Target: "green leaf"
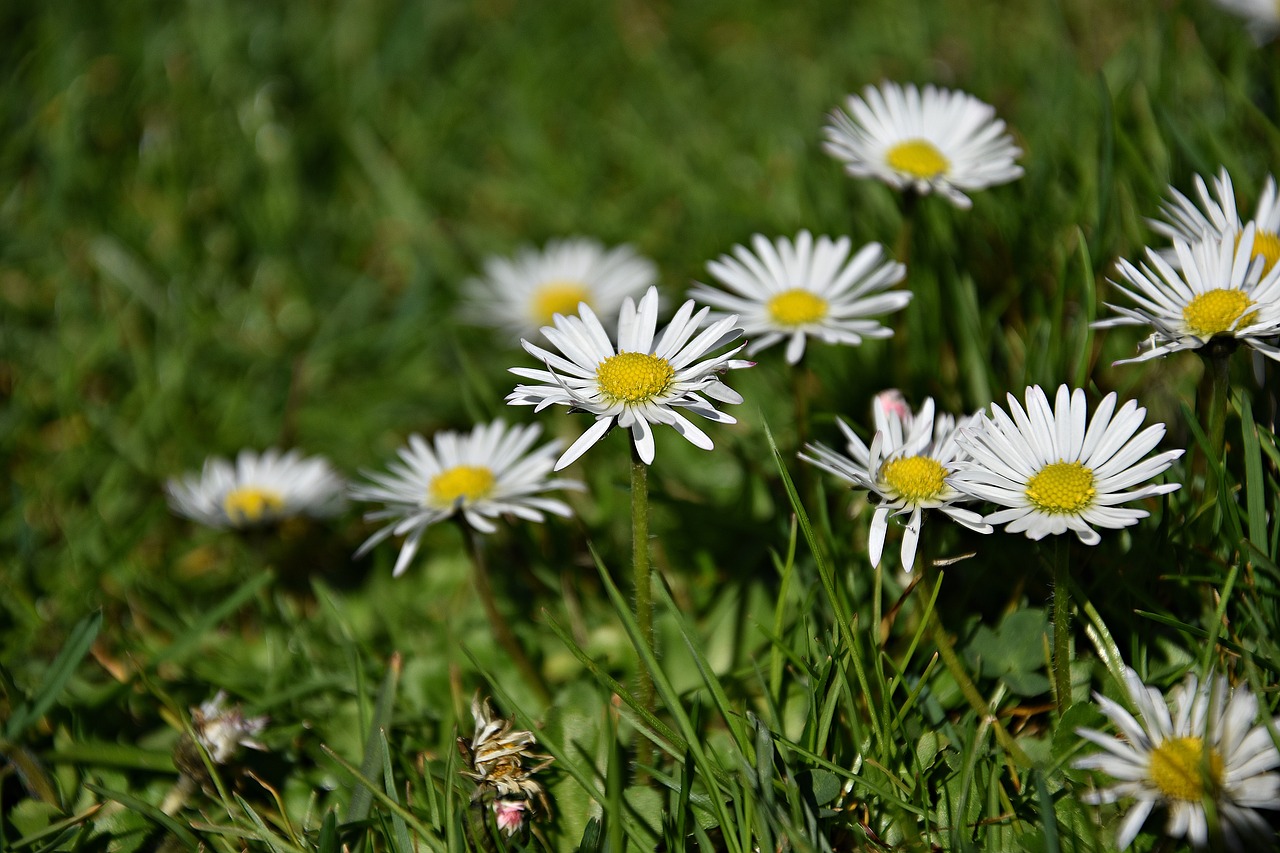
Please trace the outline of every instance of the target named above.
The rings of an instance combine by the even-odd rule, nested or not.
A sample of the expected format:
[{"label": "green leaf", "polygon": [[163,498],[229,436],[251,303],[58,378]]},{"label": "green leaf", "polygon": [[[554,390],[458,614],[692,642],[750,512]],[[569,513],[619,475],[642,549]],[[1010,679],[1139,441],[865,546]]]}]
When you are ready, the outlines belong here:
[{"label": "green leaf", "polygon": [[842,780],[833,773],[822,769],[812,769],[800,772],[796,774],[797,785],[803,790],[808,789],[812,794],[814,805],[822,806],[835,800],[841,793],[843,786]]},{"label": "green leaf", "polygon": [[[390,723],[396,690],[401,670],[401,656],[396,652],[391,658],[377,697],[373,716],[365,743],[364,756],[360,771],[361,777],[368,780],[377,779],[383,767],[381,744]],[[374,793],[371,786],[355,786],[349,805],[346,822],[356,822],[365,819],[369,814]]]},{"label": "green leaf", "polygon": [[1035,695],[1048,691],[1049,680],[1039,672],[1045,667],[1044,643],[1049,631],[1048,621],[1043,609],[1030,608],[1009,614],[995,630],[981,625],[964,651],[971,666],[979,667],[983,676],[1002,679],[1012,691],[1021,695]]},{"label": "green leaf", "polygon": [[97,637],[102,624],[102,613],[97,612],[81,620],[74,628],[60,652],[42,678],[40,689],[31,699],[14,710],[5,728],[5,740],[17,741],[24,732],[44,715],[61,693]]}]

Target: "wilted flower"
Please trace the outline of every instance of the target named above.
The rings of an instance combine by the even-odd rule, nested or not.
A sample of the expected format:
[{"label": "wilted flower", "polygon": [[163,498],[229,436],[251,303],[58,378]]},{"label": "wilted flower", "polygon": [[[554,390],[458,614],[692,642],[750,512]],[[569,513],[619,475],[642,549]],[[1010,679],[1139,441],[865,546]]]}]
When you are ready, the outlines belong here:
[{"label": "wilted flower", "polygon": [[473,700],[471,709],[475,722],[475,731],[470,743],[460,737],[457,741],[460,752],[469,766],[460,772],[478,783],[471,800],[477,803],[490,802],[500,828],[510,836],[523,827],[526,815],[548,814],[549,810],[545,789],[532,775],[552,764],[552,757],[532,752],[537,740],[532,732],[514,729],[512,721],[496,717],[488,700],[483,700],[477,695]]},{"label": "wilted flower", "polygon": [[216,765],[229,765],[236,759],[242,748],[265,750],[266,746],[257,739],[269,722],[268,716],[246,717],[240,704],[226,707],[226,691],[219,691],[213,698],[191,709],[191,734],[184,733],[175,746],[173,760],[184,775],[205,785],[208,781],[208,772],[196,744]]}]

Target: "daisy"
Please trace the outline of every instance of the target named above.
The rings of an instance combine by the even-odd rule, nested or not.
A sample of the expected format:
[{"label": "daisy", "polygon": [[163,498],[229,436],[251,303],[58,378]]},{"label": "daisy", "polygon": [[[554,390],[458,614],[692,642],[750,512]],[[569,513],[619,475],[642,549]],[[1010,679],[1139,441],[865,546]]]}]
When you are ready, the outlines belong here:
[{"label": "daisy", "polygon": [[1104,397],[1088,423],[1084,390],[1059,386],[1053,409],[1039,385],[1025,389],[1025,410],[1012,394],[1007,395],[1009,414],[993,403],[991,419],[982,413],[976,427],[961,429],[956,442],[973,457],[947,479],[956,489],[1007,508],[985,516],[984,521],[994,525],[1005,524],[1007,532],[1023,532],[1034,540],[1072,530],[1084,544],[1096,545],[1101,537],[1091,525],[1112,529],[1130,526],[1149,514],[1145,509],[1120,508],[1119,504],[1180,489],[1179,483],[1139,485],[1164,472],[1184,451],[1172,450],[1144,459],[1165,434],[1165,424],[1155,424],[1137,433],[1147,412],[1131,400],[1117,411],[1114,391]]},{"label": "daisy", "polygon": [[638,295],[657,280],[657,266],[627,245],[609,248],[593,238],[577,237],[549,241],[541,251],[525,246],[512,258],[491,257],[484,262],[484,277],[470,279],[464,285],[469,295],[465,313],[474,323],[506,329],[516,336],[530,335],[551,322],[555,314],[577,314],[580,304],[586,304],[595,311],[607,315],[615,313],[625,297]]},{"label": "daisy", "polygon": [[220,458],[209,458],[200,474],[191,473],[168,481],[166,488],[170,507],[175,513],[211,527],[244,529],[269,525],[297,516],[325,517],[337,513],[343,506],[344,481],[323,457],[304,457],[297,449],[282,453],[271,448],[260,455],[252,450],[241,450],[234,463]]},{"label": "daisy", "polygon": [[366,521],[392,520],[359,547],[357,558],[391,535],[406,537],[392,574],[401,576],[415,555],[427,526],[459,514],[476,531],[492,534],[497,528],[490,520],[506,513],[534,522],[544,521],[544,511],[567,518],[573,513],[566,503],[540,494],[555,489],[582,489],[577,481],[546,478],[561,444],[556,440],[531,451],[542,427],[537,425],[509,427],[500,420],[475,426],[469,434],[446,430],[435,434],[431,446],[418,434],[411,435],[407,446],[397,451],[401,461],[391,463],[389,473],[365,473],[372,482],[351,488],[352,499],[386,503],[386,508],[365,514]]},{"label": "daisy", "polygon": [[1244,684],[1232,690],[1223,676],[1199,684],[1194,674],[1172,690],[1167,702],[1158,690],[1144,685],[1133,670],[1125,668],[1123,686],[1138,717],[1105,696],[1094,694],[1100,708],[1124,735],[1123,741],[1095,729],[1076,729],[1080,736],[1106,750],[1072,762],[1075,768],[1099,770],[1121,781],[1107,788],[1086,792],[1081,799],[1090,804],[1112,803],[1121,798],[1137,799],[1119,826],[1117,845],[1125,850],[1157,804],[1167,809],[1166,835],[1176,838],[1186,837],[1197,849],[1209,845],[1209,825],[1203,802],[1211,800],[1227,847],[1242,850],[1245,842],[1254,842],[1253,850],[1274,839],[1274,831],[1256,809],[1280,810],[1280,774],[1271,771],[1280,766],[1280,756],[1266,725],[1256,725],[1260,703]]},{"label": "daisy", "polygon": [[973,499],[950,485],[946,479],[964,454],[955,441],[956,431],[972,422],[972,417],[958,421],[948,413],[935,415],[933,399],[926,399],[919,412],[913,415],[900,393],[893,389],[877,395],[873,408],[876,432],[869,449],[845,422],[836,420],[847,441],[848,456],[820,444],[805,445],[811,455],[800,454],[800,458],[846,480],[855,487],[873,492],[881,499],[872,517],[868,553],[874,566],[879,566],[890,515],[908,516],[901,548],[901,565],[907,572],[913,568],[924,509],[937,509],[959,523],[978,532],[991,533],[991,526],[984,523],[980,514],[955,505]]},{"label": "daisy", "polygon": [[[1198,205],[1175,188],[1169,186],[1169,199],[1161,204],[1162,219],[1148,219],[1148,224],[1158,233],[1174,241],[1180,240],[1192,244],[1207,240],[1216,240],[1228,236],[1238,241],[1246,223],[1238,213],[1232,182],[1224,167],[1214,181],[1212,194],[1203,177],[1196,175],[1195,180]],[[1280,205],[1275,177],[1268,175],[1252,221],[1257,224],[1251,258],[1265,258],[1265,271],[1270,271],[1280,257]],[[1176,268],[1178,261],[1176,253],[1170,249],[1161,251],[1162,257]]]},{"label": "daisy", "polygon": [[1280,7],[1275,0],[1215,0],[1218,6],[1244,19],[1247,27],[1256,44],[1262,44],[1274,38],[1280,31]]},{"label": "daisy", "polygon": [[[786,360],[793,365],[802,357],[808,335],[829,343],[860,344],[863,338],[888,338],[893,332],[870,317],[904,308],[913,295],[908,291],[882,292],[905,278],[905,266],[887,259],[884,248],[879,243],[868,244],[850,259],[851,241],[846,236],[834,241],[824,235],[815,243],[809,231],[801,231],[794,242],[782,237],[771,243],[762,235],[752,237],[754,252],[738,244],[731,254],[707,263],[707,270],[731,292],[699,284],[689,295],[704,303],[739,316],[746,335],[752,339],[746,351],[749,356],[787,338]],[[713,311],[711,319],[716,320],[729,315]]]},{"label": "daisy", "polygon": [[1095,329],[1127,325],[1150,325],[1154,331],[1137,356],[1116,363],[1137,362],[1187,349],[1200,348],[1215,338],[1233,339],[1280,361],[1280,348],[1265,339],[1280,335],[1280,266],[1263,273],[1264,263],[1253,260],[1257,228],[1251,221],[1238,236],[1229,233],[1192,244],[1177,238],[1173,246],[1178,259],[1177,268],[1148,248],[1147,261],[1140,268],[1122,259],[1119,263],[1120,281],[1111,282],[1134,303],[1134,307],[1107,305],[1121,316],[1094,322]]},{"label": "daisy", "polygon": [[957,207],[968,209],[972,204],[965,192],[1014,181],[1024,173],[1013,161],[1022,154],[991,106],[966,93],[926,85],[922,93],[916,86],[885,82],[880,87],[866,86],[861,97],[852,94],[846,98],[847,111],[834,109],[825,128],[824,150],[845,163],[846,172],[855,177],[875,177],[896,189],[925,194],[936,191]]},{"label": "daisy", "polygon": [[523,348],[545,364],[546,369],[510,368],[513,374],[542,384],[517,386],[505,399],[511,405],[534,405],[537,412],[557,403],[595,415],[595,423],[567,449],[554,466],[557,471],[572,463],[615,425],[630,429],[639,459],[649,465],[656,454],[651,424],[668,424],[699,449],[710,450],[714,445],[707,435],[677,410],[684,409],[718,423],[737,423],[733,417],[718,411],[708,397],[721,403],[740,404],[743,398],[722,382],[718,375],[727,370],[751,366],[751,362],[732,359],[742,344],[718,355],[702,358],[742,336],[735,316],[724,317],[697,333],[711,309],[705,307],[694,314],[694,301],[686,300],[662,334],[655,334],[659,292],[651,286],[637,305],[629,296],[624,300],[619,316],[616,348],[593,311],[584,305],[580,316],[556,315],[553,326],[542,327],[542,335],[564,355],[559,355],[522,340]]}]

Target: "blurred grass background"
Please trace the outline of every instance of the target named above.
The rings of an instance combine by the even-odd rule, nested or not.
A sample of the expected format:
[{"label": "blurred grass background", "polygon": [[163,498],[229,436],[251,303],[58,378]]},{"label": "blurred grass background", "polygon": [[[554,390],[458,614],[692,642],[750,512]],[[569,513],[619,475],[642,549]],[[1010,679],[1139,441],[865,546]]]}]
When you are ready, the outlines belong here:
[{"label": "blurred grass background", "polygon": [[[1202,0],[1158,3],[925,0],[651,3],[378,0],[243,4],[213,0],[108,4],[68,1],[4,7],[0,117],[0,440],[7,476],[0,508],[0,643],[9,685],[32,685],[80,618],[101,608],[106,621],[77,694],[83,703],[128,698],[119,715],[44,736],[157,739],[156,696],[178,710],[225,686],[282,719],[299,753],[316,755],[305,728],[324,715],[324,741],[359,755],[380,668],[394,650],[405,653],[404,706],[427,744],[444,745],[477,680],[458,637],[489,666],[502,666],[472,595],[456,531],[436,529],[406,578],[389,579],[394,547],[355,563],[349,556],[369,531],[354,512],[281,545],[201,531],[167,512],[164,479],[244,447],[295,446],[328,456],[347,473],[382,465],[406,435],[528,413],[504,410],[510,366],[530,362],[515,343],[453,320],[460,287],[487,255],[573,233],[632,244],[658,262],[669,305],[714,257],[754,234],[793,235],[801,228],[894,245],[902,225],[896,198],[881,185],[850,181],[819,148],[824,117],[846,94],[886,78],[962,88],[994,105],[1024,149],[1022,181],[977,194],[968,213],[925,199],[912,246],[910,285],[917,294],[893,341],[845,351],[812,346],[814,431],[826,437],[832,414],[863,424],[870,395],[891,385],[969,411],[1028,383],[1089,382],[1139,397],[1185,447],[1177,404],[1190,401],[1199,367],[1193,359],[1111,370],[1136,342],[1119,331],[1096,341],[1083,324],[1097,312],[1113,258],[1138,256],[1165,188],[1226,165],[1250,201],[1278,153],[1274,51],[1255,51],[1238,23]],[[737,384],[748,399],[709,455],[662,434],[654,473],[657,558],[724,668],[747,667],[760,640],[748,625],[772,623],[776,578],[770,551],[786,551],[789,513],[762,432],[767,421],[788,459],[796,448],[789,375],[774,351]],[[577,473],[593,487],[573,525],[513,528],[493,539],[494,564],[508,563],[512,620],[564,689],[579,695],[581,668],[540,624],[541,605],[574,622],[575,637],[616,666],[626,640],[601,601],[584,540],[615,565],[626,557],[626,448],[614,436]],[[863,528],[832,520],[834,549],[854,561]],[[557,415],[547,430],[572,436],[583,424]],[[1000,609],[968,591],[949,606]],[[1025,559],[1024,542],[998,545]]]}]

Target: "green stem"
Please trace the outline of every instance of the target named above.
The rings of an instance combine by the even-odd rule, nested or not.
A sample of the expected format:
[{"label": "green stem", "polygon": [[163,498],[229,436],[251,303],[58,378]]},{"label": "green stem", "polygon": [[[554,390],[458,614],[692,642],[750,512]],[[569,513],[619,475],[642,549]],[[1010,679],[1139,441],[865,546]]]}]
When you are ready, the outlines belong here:
[{"label": "green stem", "polygon": [[542,703],[551,704],[551,694],[544,677],[527,654],[512,630],[509,621],[502,615],[497,606],[478,534],[463,522],[458,521],[472,565],[472,575],[475,587],[495,637],[508,656],[515,664],[527,684]]},{"label": "green stem", "polygon": [[[1025,767],[1033,766],[1031,760],[1003,726],[968,674],[963,663],[957,654],[953,643],[943,624],[935,606],[929,613],[928,627],[942,661],[980,721],[989,721],[1000,745],[1018,765]],[[919,587],[926,602],[935,598],[934,583],[930,575],[934,568],[930,559],[918,561],[920,576]],[[941,585],[941,575],[937,583]]]},{"label": "green stem", "polygon": [[[638,451],[632,442],[631,488],[632,564],[636,621],[642,640],[651,652],[653,648],[651,569],[649,549],[649,515],[647,478],[648,466],[639,458]],[[637,697],[644,708],[652,713],[655,709],[655,690],[652,677],[643,660],[637,657]],[[642,766],[651,766],[653,761],[653,744],[642,736],[637,739],[637,763]]]},{"label": "green stem", "polygon": [[1064,542],[1059,535],[1054,541],[1053,584],[1053,672],[1056,698],[1060,716],[1068,710],[1072,703],[1070,666],[1070,619],[1071,607],[1069,565],[1070,553],[1070,541]]},{"label": "green stem", "polygon": [[1211,454],[1207,464],[1205,501],[1215,501],[1219,486],[1218,475],[1223,459],[1225,444],[1225,426],[1227,411],[1227,402],[1230,382],[1229,378],[1230,356],[1235,347],[1235,340],[1214,338],[1201,350],[1205,363],[1205,378],[1208,383],[1207,395],[1208,409],[1204,424]]}]

